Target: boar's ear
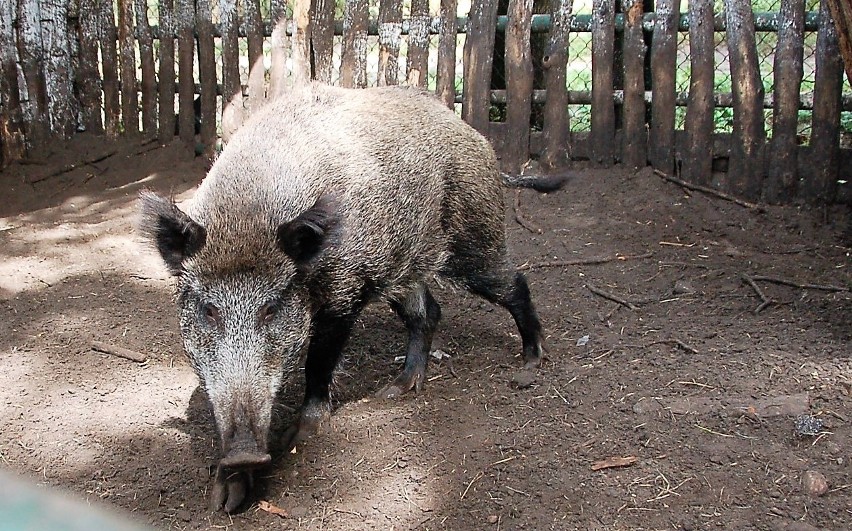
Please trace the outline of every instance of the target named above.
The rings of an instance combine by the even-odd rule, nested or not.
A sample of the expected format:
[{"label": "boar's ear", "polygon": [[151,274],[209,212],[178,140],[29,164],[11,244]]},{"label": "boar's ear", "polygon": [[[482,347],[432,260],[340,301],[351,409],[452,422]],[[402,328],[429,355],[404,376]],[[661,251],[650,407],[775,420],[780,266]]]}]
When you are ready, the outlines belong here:
[{"label": "boar's ear", "polygon": [[277,232],[277,241],[279,248],[299,265],[304,265],[319,254],[329,243],[331,234],[337,226],[339,219],[335,201],[330,196],[321,196],[314,205],[293,220],[279,225]]},{"label": "boar's ear", "polygon": [[182,211],[171,201],[153,192],[146,190],[140,193],[140,202],[141,218],[140,229],[144,236],[155,244],[162,258],[172,274],[179,275],[182,271],[182,263],[197,252],[204,246],[206,239],[206,230]]}]

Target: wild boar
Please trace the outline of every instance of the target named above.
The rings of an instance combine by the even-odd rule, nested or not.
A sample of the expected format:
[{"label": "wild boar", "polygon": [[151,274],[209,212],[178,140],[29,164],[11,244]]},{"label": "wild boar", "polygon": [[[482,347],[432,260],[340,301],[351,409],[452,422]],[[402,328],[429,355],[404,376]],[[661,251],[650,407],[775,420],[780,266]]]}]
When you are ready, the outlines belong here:
[{"label": "wild boar", "polygon": [[209,397],[221,442],[222,455],[211,499],[213,507],[231,512],[240,505],[252,483],[252,470],[270,463],[269,442],[273,402],[285,375],[297,370],[305,347],[305,397],[298,421],[283,436],[288,447],[306,438],[329,413],[329,384],[358,313],[371,301],[386,300],[406,325],[409,337],[403,372],[379,393],[389,398],[422,387],[432,338],[442,313],[428,286],[436,275],[509,310],[521,334],[525,366],[536,367],[541,357],[541,328],[524,275],[515,272],[506,257],[503,186],[524,186],[548,192],[561,186],[563,178],[508,177],[500,173],[490,143],[432,96],[415,88],[391,87],[356,90],[309,84],[275,101],[249,119],[225,147],[184,212],[170,200],[147,190],[141,194],[142,229],[177,280],[180,325],[186,351]]}]

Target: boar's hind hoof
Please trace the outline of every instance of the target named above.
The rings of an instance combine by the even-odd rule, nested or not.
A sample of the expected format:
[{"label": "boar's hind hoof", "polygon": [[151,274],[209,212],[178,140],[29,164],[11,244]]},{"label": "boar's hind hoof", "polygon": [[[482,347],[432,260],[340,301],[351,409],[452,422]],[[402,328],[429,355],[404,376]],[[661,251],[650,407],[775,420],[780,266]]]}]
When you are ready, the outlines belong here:
[{"label": "boar's hind hoof", "polygon": [[224,509],[225,512],[230,513],[234,512],[244,501],[252,483],[252,473],[249,471],[229,471],[219,466],[211,493],[210,507],[212,511],[218,511]]},{"label": "boar's hind hoof", "polygon": [[416,371],[411,374],[404,372],[397,377],[393,382],[386,386],[376,393],[377,398],[390,399],[396,398],[413,389],[417,395],[421,390],[425,376],[425,372]]}]

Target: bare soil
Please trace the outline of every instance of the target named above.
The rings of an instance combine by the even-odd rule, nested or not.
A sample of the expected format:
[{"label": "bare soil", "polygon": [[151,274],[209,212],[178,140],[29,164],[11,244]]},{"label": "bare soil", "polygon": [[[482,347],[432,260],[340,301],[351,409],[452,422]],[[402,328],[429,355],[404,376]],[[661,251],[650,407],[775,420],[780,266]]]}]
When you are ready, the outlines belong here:
[{"label": "bare soil", "polygon": [[[435,346],[452,359],[432,362],[424,391],[389,402],[371,397],[402,368],[393,358],[404,353],[405,330],[387,306],[374,305],[362,317],[339,374],[331,423],[294,454],[278,456],[263,478],[261,498],[239,514],[209,513],[206,500],[218,447],[206,399],[183,353],[172,296],[173,284],[157,256],[134,235],[135,195],[144,186],[188,198],[207,168],[179,145],[164,147],[134,139],[115,144],[83,136],[35,164],[14,166],[0,173],[3,193],[0,216],[0,465],[44,485],[60,486],[87,500],[113,504],[156,528],[315,529],[779,529],[852,529],[852,250],[845,234],[849,208],[768,207],[754,210],[670,184],[648,170],[580,170],[563,190],[549,195],[520,192],[521,226],[514,211],[515,191],[507,190],[507,220],[512,256],[527,272],[535,301],[547,331],[548,356],[535,375],[520,373],[520,340],[509,314],[465,293],[437,288],[444,315]],[[834,285],[844,292],[755,281],[769,303],[756,313],[763,300],[742,275],[775,277],[801,284]],[[94,340],[146,354],[144,364],[92,350]],[[802,482],[808,470],[822,473],[829,487],[824,494],[808,493]],[[283,394],[285,407],[297,408],[302,390],[297,378]],[[795,423],[803,412],[823,423],[809,436]],[[596,462],[622,457],[626,466],[597,469]],[[259,508],[263,500],[287,512],[283,517]],[[555,265],[593,258],[607,259],[601,263]],[[591,291],[619,297],[633,309]]]}]

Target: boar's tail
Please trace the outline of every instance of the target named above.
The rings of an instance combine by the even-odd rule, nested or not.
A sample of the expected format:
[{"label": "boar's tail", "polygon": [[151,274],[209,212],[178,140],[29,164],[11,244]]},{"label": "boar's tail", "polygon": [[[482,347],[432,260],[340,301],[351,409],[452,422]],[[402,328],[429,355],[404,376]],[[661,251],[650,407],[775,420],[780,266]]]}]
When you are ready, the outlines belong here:
[{"label": "boar's tail", "polygon": [[506,185],[517,188],[530,188],[536,191],[544,193],[555,191],[561,188],[568,181],[568,176],[563,174],[559,175],[537,176],[539,175],[510,175],[505,173],[501,173],[501,177]]}]

